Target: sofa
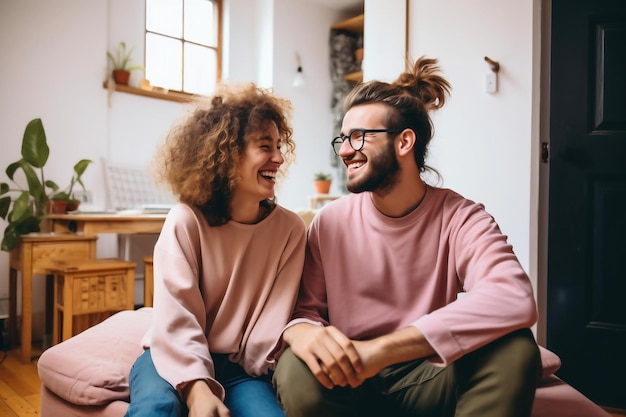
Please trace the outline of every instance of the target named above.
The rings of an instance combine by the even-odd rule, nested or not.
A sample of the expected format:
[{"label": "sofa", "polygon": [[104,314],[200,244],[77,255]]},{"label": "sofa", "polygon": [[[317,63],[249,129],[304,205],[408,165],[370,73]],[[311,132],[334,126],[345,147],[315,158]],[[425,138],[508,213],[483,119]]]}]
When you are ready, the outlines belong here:
[{"label": "sofa", "polygon": [[[140,309],[123,311],[115,314],[104,321],[67,340],[44,351],[38,362],[38,372],[42,382],[40,416],[45,417],[67,417],[71,416],[98,417],[123,417],[128,406],[129,396],[128,378],[131,366],[142,351],[140,340],[149,327],[152,316],[152,308],[146,307]],[[560,366],[560,360],[556,354],[540,346],[543,369],[541,384],[537,390],[531,417],[611,417],[605,411],[555,375]]]}]

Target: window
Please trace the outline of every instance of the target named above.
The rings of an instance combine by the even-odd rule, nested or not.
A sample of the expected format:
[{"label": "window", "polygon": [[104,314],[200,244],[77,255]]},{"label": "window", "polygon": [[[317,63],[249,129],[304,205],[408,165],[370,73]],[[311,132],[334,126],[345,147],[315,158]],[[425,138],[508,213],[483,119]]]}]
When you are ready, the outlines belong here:
[{"label": "window", "polygon": [[170,90],[195,94],[210,95],[221,78],[221,38],[220,33],[221,11],[221,0],[146,0],[145,67],[146,77],[152,85]]}]

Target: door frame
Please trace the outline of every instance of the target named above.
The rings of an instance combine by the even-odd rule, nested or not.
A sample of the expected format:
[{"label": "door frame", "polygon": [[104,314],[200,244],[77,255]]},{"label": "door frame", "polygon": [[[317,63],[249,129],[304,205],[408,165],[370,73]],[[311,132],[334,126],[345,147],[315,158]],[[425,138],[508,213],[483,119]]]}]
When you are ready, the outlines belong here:
[{"label": "door frame", "polygon": [[536,230],[536,239],[531,239],[531,243],[537,246],[530,251],[536,256],[531,256],[530,263],[531,273],[535,272],[537,279],[536,293],[539,315],[536,332],[536,336],[538,343],[545,346],[547,341],[547,292],[548,270],[548,229],[549,195],[549,162],[543,163],[541,159],[543,143],[547,144],[548,152],[550,141],[550,65],[551,43],[551,0],[534,0],[535,13],[533,33],[538,34],[539,41],[533,41],[534,59],[540,61],[533,66],[538,73],[536,77],[538,85],[534,92],[536,107],[532,113],[538,115],[538,121],[533,128],[533,142],[532,147],[531,202],[532,206],[537,207],[537,219],[531,219],[531,233]]}]

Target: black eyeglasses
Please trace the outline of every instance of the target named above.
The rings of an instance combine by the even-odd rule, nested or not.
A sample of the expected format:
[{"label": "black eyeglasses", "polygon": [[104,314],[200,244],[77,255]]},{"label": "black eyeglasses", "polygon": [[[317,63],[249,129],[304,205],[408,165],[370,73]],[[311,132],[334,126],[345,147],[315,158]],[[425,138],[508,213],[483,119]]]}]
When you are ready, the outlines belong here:
[{"label": "black eyeglasses", "polygon": [[355,151],[359,151],[363,148],[365,141],[365,135],[372,133],[398,133],[402,131],[397,129],[352,129],[348,135],[340,135],[332,139],[331,144],[336,155],[339,155],[340,148],[347,139],[350,145]]}]

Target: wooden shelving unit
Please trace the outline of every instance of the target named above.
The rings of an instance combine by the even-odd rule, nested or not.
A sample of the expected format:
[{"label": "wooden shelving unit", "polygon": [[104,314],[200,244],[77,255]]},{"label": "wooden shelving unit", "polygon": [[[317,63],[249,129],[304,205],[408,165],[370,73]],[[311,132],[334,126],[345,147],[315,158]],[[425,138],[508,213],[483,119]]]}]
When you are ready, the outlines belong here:
[{"label": "wooden shelving unit", "polygon": [[331,27],[334,30],[343,30],[354,33],[358,34],[362,34],[364,29],[364,13],[354,17],[337,23]]},{"label": "wooden shelving unit", "polygon": [[363,72],[361,71],[356,71],[358,72],[353,72],[345,75],[344,78],[349,81],[357,83],[360,83],[363,79]]},{"label": "wooden shelving unit", "polygon": [[[362,36],[364,31],[364,14],[361,14],[348,19],[337,23],[330,27],[333,30],[341,30],[353,33]],[[363,79],[363,71],[359,71],[351,73],[345,75],[344,78],[349,81],[357,83],[361,82]]]}]

